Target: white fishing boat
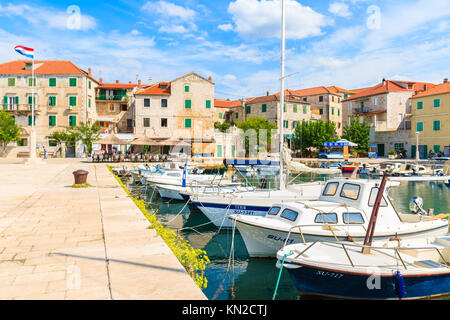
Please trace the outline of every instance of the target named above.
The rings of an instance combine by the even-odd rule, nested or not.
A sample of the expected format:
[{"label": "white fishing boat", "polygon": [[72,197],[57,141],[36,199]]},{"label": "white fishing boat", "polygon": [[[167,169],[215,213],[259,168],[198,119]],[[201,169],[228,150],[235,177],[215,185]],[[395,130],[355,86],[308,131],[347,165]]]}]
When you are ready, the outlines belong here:
[{"label": "white fishing boat", "polygon": [[[286,243],[314,242],[319,240],[332,241],[341,241],[352,239],[358,242],[364,239],[366,231],[381,181],[375,180],[365,180],[342,179],[329,181],[317,201],[302,201],[274,204],[264,216],[233,215],[229,217],[234,222],[245,243],[250,256],[255,257],[275,257],[276,252]],[[397,234],[403,238],[445,235],[449,230],[448,220],[440,219],[441,216],[430,217],[423,209],[419,198],[413,198],[410,209],[416,214],[404,214],[397,211],[385,190],[379,211],[378,224],[375,236],[376,240],[387,239]],[[389,182],[388,187],[397,186],[399,182]]]},{"label": "white fishing boat", "polygon": [[216,227],[223,228],[233,228],[232,222],[229,218],[230,215],[235,214],[250,216],[264,216],[274,203],[288,202],[306,200],[314,200],[319,197],[323,186],[323,182],[313,182],[291,186],[292,189],[282,190],[260,190],[248,192],[244,192],[225,194],[196,194],[190,196],[191,201],[195,207],[208,217]]},{"label": "white fishing boat", "polygon": [[[185,170],[176,169],[172,170],[166,170],[161,174],[143,174],[144,182],[145,184],[176,185],[182,186],[184,171]],[[195,168],[186,172],[186,185],[197,185],[203,183],[218,183],[222,180],[223,182],[223,177],[219,175],[211,175],[199,174],[195,172]]]},{"label": "white fishing boat", "polygon": [[200,194],[227,194],[239,192],[245,192],[252,191],[256,188],[242,186],[237,183],[228,182],[230,183],[222,183],[219,185],[192,185],[183,187],[182,185],[167,185],[157,184],[156,188],[161,198],[165,200],[170,200],[185,201],[189,200],[189,195]]}]

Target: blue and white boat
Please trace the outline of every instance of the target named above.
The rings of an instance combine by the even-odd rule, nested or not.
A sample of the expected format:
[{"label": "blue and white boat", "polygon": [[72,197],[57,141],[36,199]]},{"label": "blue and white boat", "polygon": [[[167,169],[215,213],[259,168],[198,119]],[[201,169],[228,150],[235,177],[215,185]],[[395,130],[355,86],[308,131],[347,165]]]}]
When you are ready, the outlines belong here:
[{"label": "blue and white boat", "polygon": [[421,299],[442,298],[450,295],[450,236],[403,240],[397,239],[373,242],[370,248],[370,252],[362,253],[363,245],[350,242],[338,242],[320,241],[311,243],[288,245],[277,253],[277,267],[282,267],[288,270],[301,296],[318,296],[351,299],[385,300],[396,299]]}]

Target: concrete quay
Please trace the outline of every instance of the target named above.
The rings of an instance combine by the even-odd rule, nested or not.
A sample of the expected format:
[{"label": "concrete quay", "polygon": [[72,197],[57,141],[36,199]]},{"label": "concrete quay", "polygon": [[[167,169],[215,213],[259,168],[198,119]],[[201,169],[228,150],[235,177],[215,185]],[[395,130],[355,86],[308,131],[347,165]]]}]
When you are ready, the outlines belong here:
[{"label": "concrete quay", "polygon": [[[108,170],[105,164],[84,163],[78,159],[54,159],[42,160],[32,165],[0,158],[0,299],[43,300],[207,300],[203,292],[199,289],[169,248],[154,230],[148,229],[149,223]],[[88,182],[93,186],[85,189],[75,189],[71,187],[74,182],[73,172],[79,169],[88,170]]]}]

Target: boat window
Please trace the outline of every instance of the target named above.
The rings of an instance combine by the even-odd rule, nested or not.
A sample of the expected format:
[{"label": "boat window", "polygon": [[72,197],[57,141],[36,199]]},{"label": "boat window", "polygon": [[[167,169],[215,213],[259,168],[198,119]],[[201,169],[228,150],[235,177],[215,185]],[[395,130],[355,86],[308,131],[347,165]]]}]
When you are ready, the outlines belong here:
[{"label": "boat window", "polygon": [[360,186],[355,184],[345,183],[343,187],[342,188],[340,196],[344,198],[347,198],[353,200],[357,200],[359,196],[360,190]]},{"label": "boat window", "polygon": [[268,214],[271,215],[277,215],[281,209],[280,207],[273,207],[269,209]]},{"label": "boat window", "polygon": [[364,224],[364,220],[362,215],[359,213],[343,213],[343,222],[346,224]]},{"label": "boat window", "polygon": [[[379,188],[375,188],[375,187],[371,189],[370,198],[369,196],[369,201],[368,205],[372,207],[374,206],[375,202],[378,192]],[[386,207],[388,206],[387,202],[383,196],[380,206],[382,207]]]},{"label": "boat window", "polygon": [[178,173],[168,173],[167,176],[174,177],[180,177],[180,174]]},{"label": "boat window", "polygon": [[280,216],[291,221],[295,221],[296,220],[298,216],[298,212],[289,209],[285,209]]},{"label": "boat window", "polygon": [[335,195],[338,188],[339,184],[338,182],[334,182],[332,183],[328,183],[325,188],[323,194],[323,196],[333,196]]},{"label": "boat window", "polygon": [[335,213],[318,213],[315,218],[315,223],[332,223],[336,224],[337,222],[337,214]]}]

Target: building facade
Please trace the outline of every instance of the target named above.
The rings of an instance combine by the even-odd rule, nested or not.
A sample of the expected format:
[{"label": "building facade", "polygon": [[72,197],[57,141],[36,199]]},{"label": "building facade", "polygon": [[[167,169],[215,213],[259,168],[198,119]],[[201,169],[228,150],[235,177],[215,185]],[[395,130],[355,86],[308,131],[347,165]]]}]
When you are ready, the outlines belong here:
[{"label": "building facade", "polygon": [[[35,75],[32,79],[32,63],[28,60],[18,60],[0,64],[0,95],[3,99],[2,109],[14,117],[16,122],[22,129],[21,140],[16,145],[12,144],[8,149],[8,156],[14,157],[23,152],[29,152],[29,143],[32,124],[32,107],[34,101],[35,111],[35,127],[38,151],[42,152],[44,147],[50,152],[57,152],[57,144],[49,138],[52,133],[65,127],[77,126],[82,122],[94,121],[98,118],[95,103],[95,94],[98,83],[91,75],[91,69],[87,72],[79,68],[71,62],[59,60],[55,61],[40,60],[35,62],[34,67]],[[67,150],[67,156],[80,156],[84,151],[79,144],[76,148]]]},{"label": "building facade", "polygon": [[194,156],[213,156],[216,152],[216,147],[214,139],[214,85],[211,78],[207,79],[195,73],[191,73],[169,82],[159,82],[135,93],[135,133],[137,137],[145,135],[160,142],[162,152],[169,153],[179,140],[191,144],[191,151]]},{"label": "building facade", "polygon": [[416,95],[412,96],[412,115],[411,119],[412,125],[411,148],[411,154],[412,158],[416,158],[417,146],[417,137],[419,141],[419,152],[422,159],[426,158],[430,150],[436,154],[441,153],[448,157],[450,156],[450,84],[446,78],[444,82]]},{"label": "building facade", "polygon": [[389,151],[407,150],[407,157],[411,157],[411,99],[413,95],[423,91],[434,86],[433,84],[419,82],[384,80],[376,86],[361,91],[343,101],[343,117],[344,125],[349,123],[351,117],[359,116],[360,121],[366,121],[371,128],[370,139],[371,143],[377,145],[379,157],[387,156]]}]

